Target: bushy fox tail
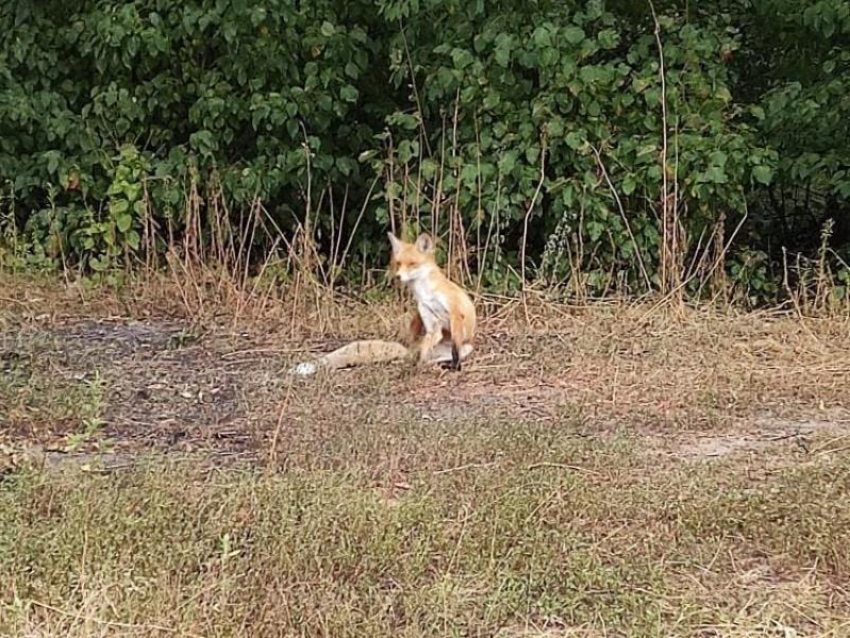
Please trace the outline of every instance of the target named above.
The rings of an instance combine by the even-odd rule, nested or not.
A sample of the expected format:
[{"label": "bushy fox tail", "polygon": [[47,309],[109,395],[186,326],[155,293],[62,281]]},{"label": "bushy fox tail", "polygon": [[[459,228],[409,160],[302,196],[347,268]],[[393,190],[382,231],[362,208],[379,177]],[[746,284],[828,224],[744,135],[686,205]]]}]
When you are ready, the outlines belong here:
[{"label": "bushy fox tail", "polygon": [[[310,362],[301,363],[289,370],[289,374],[293,374],[305,376],[314,374],[321,369],[330,370],[335,370],[359,365],[388,362],[406,358],[410,352],[402,343],[377,340],[366,340],[353,342]],[[446,363],[452,361],[452,345],[447,342],[441,342],[432,350],[431,363]],[[464,344],[459,354],[461,359],[467,358],[473,349],[471,344]]]}]

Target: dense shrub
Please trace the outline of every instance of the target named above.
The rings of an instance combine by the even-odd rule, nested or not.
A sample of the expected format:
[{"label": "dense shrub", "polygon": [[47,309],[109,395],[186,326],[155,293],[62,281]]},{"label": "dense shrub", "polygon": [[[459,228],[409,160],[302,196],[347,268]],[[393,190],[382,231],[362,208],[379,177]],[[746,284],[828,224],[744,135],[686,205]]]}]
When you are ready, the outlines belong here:
[{"label": "dense shrub", "polygon": [[[153,0],[60,2],[21,0],[0,6],[0,170],[5,256],[53,266],[63,260],[100,271],[157,245],[144,237],[172,238],[186,232],[191,209],[239,221],[261,201],[264,219],[287,237],[300,225],[316,235],[322,255],[339,254],[339,233],[354,233],[351,252],[368,265],[384,262],[386,227],[420,227],[441,233],[454,265],[490,285],[517,286],[522,276],[572,284],[590,292],[688,289],[695,294],[718,263],[754,300],[771,300],[782,291],[786,251],[828,259],[840,277],[850,241],[848,147],[850,3],[844,0],[708,1],[693,9],[677,2],[572,1],[295,0]],[[259,233],[254,239],[268,249],[271,239]]]}]

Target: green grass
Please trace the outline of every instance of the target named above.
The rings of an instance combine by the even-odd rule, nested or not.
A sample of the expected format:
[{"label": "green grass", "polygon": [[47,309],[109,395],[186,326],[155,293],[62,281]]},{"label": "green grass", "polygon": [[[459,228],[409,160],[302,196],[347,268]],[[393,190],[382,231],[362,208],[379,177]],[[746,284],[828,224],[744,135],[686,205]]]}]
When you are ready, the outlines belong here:
[{"label": "green grass", "polygon": [[[363,420],[367,436],[350,429],[323,441],[314,458],[294,457],[285,472],[166,463],[153,457],[129,469],[101,474],[74,469],[48,473],[29,471],[7,476],[0,490],[0,631],[5,635],[369,636],[778,635],[790,627],[802,635],[846,635],[849,606],[845,588],[850,567],[850,464],[839,453],[753,475],[752,461],[670,462],[661,460],[636,439],[593,440],[574,437],[575,422],[540,424],[459,421],[451,427],[396,421],[382,427]],[[392,471],[365,462],[380,448],[404,467],[404,481],[392,480]]]}]

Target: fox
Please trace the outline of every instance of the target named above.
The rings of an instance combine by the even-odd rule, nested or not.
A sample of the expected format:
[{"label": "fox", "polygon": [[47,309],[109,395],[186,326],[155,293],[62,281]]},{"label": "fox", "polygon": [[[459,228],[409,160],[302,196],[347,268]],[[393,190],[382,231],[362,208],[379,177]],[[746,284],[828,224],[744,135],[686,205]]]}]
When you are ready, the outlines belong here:
[{"label": "fox", "polygon": [[299,364],[290,370],[290,374],[311,375],[321,370],[337,370],[365,364],[385,362],[403,359],[416,359],[420,365],[442,364],[455,371],[461,371],[461,362],[469,357],[472,352],[477,320],[476,309],[468,293],[446,276],[436,263],[433,239],[426,233],[421,233],[414,243],[404,242],[389,231],[388,236],[391,246],[390,272],[411,290],[416,304],[416,309],[408,326],[409,347],[397,342],[378,340],[355,341],[317,359]]},{"label": "fox", "polygon": [[421,364],[432,362],[435,358],[443,358],[446,350],[451,353],[450,369],[461,371],[461,361],[469,356],[472,352],[477,320],[475,307],[468,293],[445,275],[436,262],[434,240],[426,233],[420,234],[413,244],[401,240],[392,233],[387,232],[392,250],[390,272],[411,290],[416,303],[416,310],[410,323],[409,330],[411,340],[418,349],[418,359]]}]

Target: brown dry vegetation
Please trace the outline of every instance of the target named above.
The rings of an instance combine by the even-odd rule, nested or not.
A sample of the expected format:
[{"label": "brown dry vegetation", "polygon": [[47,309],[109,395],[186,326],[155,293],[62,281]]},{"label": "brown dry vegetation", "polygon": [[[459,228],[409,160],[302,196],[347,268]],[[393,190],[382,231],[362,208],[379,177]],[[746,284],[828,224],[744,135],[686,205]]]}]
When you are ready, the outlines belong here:
[{"label": "brown dry vegetation", "polygon": [[249,636],[848,636],[850,553],[850,413],[846,396],[850,373],[850,322],[847,317],[803,318],[794,313],[741,314],[734,311],[618,303],[566,306],[542,301],[480,300],[485,316],[476,352],[461,373],[410,370],[402,364],[346,371],[306,380],[284,374],[291,364],[356,338],[392,336],[402,325],[398,303],[331,300],[320,294],[239,294],[234,287],[155,280],[110,291],[6,279],[0,281],[0,576],[0,634],[20,636],[180,635]]}]

